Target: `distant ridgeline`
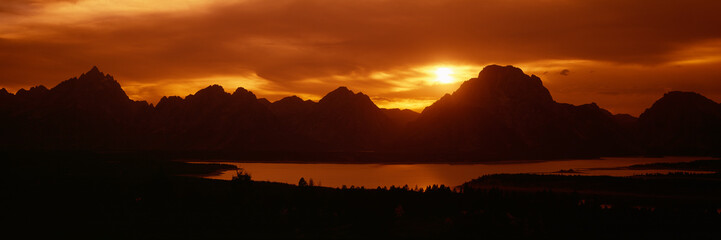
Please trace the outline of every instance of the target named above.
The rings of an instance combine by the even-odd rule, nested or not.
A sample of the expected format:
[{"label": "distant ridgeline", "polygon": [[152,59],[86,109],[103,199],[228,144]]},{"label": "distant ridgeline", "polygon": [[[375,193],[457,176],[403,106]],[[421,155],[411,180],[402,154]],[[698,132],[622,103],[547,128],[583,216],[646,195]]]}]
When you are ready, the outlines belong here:
[{"label": "distant ridgeline", "polygon": [[713,155],[721,153],[721,105],[696,93],[688,92],[669,92],[637,118],[624,114],[614,115],[593,103],[578,106],[555,102],[538,77],[526,75],[516,67],[491,65],[484,68],[477,77],[464,82],[453,94],[447,94],[419,114],[409,110],[380,109],[363,93],[355,93],[344,87],[334,90],[317,102],[291,96],[272,103],[242,88],[237,88],[231,95],[218,85],[210,86],[184,98],[176,96],[163,97],[155,107],[143,101],[131,101],[112,76],[104,74],[95,67],[79,77],[67,80],[50,89],[40,86],[12,94],[0,89],[0,150],[8,151],[41,150],[76,151],[222,151],[238,153],[255,152],[369,152],[401,154],[408,153],[432,156],[460,156],[467,160],[562,158],[649,154],[658,155]]}]

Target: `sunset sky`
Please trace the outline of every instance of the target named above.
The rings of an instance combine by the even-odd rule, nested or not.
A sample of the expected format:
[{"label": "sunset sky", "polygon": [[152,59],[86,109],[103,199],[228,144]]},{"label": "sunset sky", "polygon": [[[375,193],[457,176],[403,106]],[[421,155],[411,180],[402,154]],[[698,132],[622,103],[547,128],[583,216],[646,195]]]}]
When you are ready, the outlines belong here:
[{"label": "sunset sky", "polygon": [[540,77],[556,101],[577,104],[594,102],[615,113],[639,114],[669,90],[696,91],[716,101],[721,101],[721,1],[549,0],[375,0],[353,1],[325,0],[152,0],[1,0],[0,5],[0,86],[12,92],[40,84],[49,87],[89,70],[94,65],[115,77],[132,99],[155,103],[164,95],[187,95],[211,84],[220,84],[230,93],[237,87],[243,87],[272,101],[291,95],[316,100],[341,85],[366,93],[381,107],[410,108],[419,111],[443,95],[456,89],[462,81],[475,76],[487,64],[513,65]]}]

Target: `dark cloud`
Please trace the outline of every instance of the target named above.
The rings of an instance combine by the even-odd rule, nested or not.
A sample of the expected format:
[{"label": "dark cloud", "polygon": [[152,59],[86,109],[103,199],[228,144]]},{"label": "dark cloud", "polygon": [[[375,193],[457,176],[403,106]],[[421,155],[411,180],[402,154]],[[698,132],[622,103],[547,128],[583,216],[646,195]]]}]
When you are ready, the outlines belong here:
[{"label": "dark cloud", "polygon": [[562,69],[564,70],[561,70],[559,74],[564,76],[568,76],[570,72],[570,70],[566,69]]}]

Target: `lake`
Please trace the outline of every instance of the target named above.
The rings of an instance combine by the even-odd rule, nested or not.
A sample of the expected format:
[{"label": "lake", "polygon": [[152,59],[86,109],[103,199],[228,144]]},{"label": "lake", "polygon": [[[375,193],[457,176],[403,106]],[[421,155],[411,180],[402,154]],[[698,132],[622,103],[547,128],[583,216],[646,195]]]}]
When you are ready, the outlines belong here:
[{"label": "lake", "polygon": [[[662,170],[598,169],[602,168],[611,168],[624,167],[636,164],[642,164],[664,162],[688,162],[698,160],[715,159],[708,157],[667,157],[659,158],[638,157],[612,158],[569,160],[480,163],[466,164],[369,164],[291,163],[215,162],[211,163],[221,163],[234,165],[249,172],[255,181],[267,181],[297,184],[301,176],[307,180],[312,179],[316,185],[331,187],[351,186],[373,188],[393,185],[398,186],[407,185],[412,188],[429,186],[434,184],[450,186],[457,186],[483,175],[509,173],[561,174],[553,172],[571,169],[580,173],[571,173],[575,175],[594,175],[627,176],[658,173],[681,172],[693,172],[695,171]],[[205,178],[229,180],[234,176],[236,170],[230,170]]]}]

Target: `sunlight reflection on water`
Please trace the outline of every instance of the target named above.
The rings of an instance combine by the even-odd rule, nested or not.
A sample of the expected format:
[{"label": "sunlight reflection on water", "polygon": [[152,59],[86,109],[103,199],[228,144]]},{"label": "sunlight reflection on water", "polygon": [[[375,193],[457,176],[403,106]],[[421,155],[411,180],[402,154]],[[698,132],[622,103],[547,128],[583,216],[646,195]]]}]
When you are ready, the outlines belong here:
[{"label": "sunlight reflection on water", "polygon": [[[522,173],[559,174],[554,172],[571,169],[580,173],[570,173],[576,175],[594,175],[627,176],[658,173],[681,172],[693,172],[695,171],[664,170],[597,169],[623,167],[638,164],[665,162],[688,162],[698,160],[715,159],[708,157],[672,157],[656,158],[635,157],[631,158],[613,158],[525,162],[499,163],[452,164],[340,164],[318,163],[261,163],[239,162],[214,162],[234,165],[244,169],[252,175],[252,179],[258,181],[267,181],[297,184],[300,178],[313,179],[316,184],[329,187],[339,187],[343,185],[370,188],[395,185],[400,186],[407,185],[412,188],[416,186],[423,187],[435,184],[443,184],[447,186],[456,186],[483,175],[505,173]],[[212,176],[205,178],[230,180],[235,173],[235,169]]]}]

